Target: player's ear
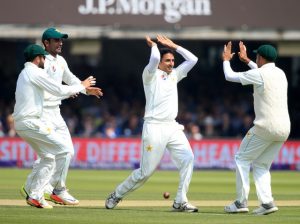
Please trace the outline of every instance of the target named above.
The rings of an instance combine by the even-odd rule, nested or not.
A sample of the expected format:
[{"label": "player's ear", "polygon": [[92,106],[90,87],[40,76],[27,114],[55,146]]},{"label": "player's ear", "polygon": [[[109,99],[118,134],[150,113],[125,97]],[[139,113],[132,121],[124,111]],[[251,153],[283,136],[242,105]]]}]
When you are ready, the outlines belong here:
[{"label": "player's ear", "polygon": [[44,40],[43,41],[44,46],[49,46],[50,42],[50,40],[48,39]]}]

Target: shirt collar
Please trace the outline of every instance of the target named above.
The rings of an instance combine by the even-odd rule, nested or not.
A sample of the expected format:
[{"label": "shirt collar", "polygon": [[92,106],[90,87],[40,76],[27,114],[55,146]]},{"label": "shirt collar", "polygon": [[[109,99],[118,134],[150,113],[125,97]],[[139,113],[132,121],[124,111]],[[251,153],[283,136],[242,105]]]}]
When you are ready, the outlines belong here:
[{"label": "shirt collar", "polygon": [[45,56],[47,57],[46,58],[51,61],[58,59],[57,58],[50,54],[49,54]]},{"label": "shirt collar", "polygon": [[31,62],[27,62],[23,65],[26,67],[39,67],[37,65]]},{"label": "shirt collar", "polygon": [[271,63],[267,63],[260,67],[275,67],[275,63],[273,62],[269,62]]}]

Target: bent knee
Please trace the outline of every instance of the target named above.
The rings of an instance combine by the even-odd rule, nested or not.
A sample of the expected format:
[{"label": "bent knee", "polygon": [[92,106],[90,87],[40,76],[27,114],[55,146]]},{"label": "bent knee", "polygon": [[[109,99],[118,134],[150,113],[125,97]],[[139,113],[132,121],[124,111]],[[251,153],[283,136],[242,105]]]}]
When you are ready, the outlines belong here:
[{"label": "bent knee", "polygon": [[40,160],[38,164],[38,165],[43,166],[45,166],[49,168],[49,169],[53,169],[54,168],[55,160],[55,155],[51,154],[47,154],[40,156]]},{"label": "bent knee", "polygon": [[72,158],[74,157],[74,150],[72,150],[69,152],[68,153],[71,159]]},{"label": "bent knee", "polygon": [[68,144],[65,144],[61,146],[61,149],[59,153],[57,154],[69,154],[72,158],[74,155],[74,147],[72,145]]},{"label": "bent knee", "polygon": [[184,163],[193,163],[194,161],[194,155],[192,151],[189,152],[191,153],[186,154],[185,158],[184,159]]},{"label": "bent knee", "polygon": [[53,154],[48,153],[46,154],[40,155],[39,162],[40,163],[42,161],[54,161],[55,159],[55,155]]},{"label": "bent knee", "polygon": [[140,168],[139,171],[138,169],[136,173],[135,171],[134,178],[139,182],[143,182],[148,180],[152,175],[154,171],[150,172],[151,171],[146,172],[141,170]]},{"label": "bent knee", "polygon": [[59,153],[57,156],[56,154],[56,159],[67,158],[68,159],[72,159],[72,158],[74,155],[74,153],[68,152],[63,152]]},{"label": "bent knee", "polygon": [[271,165],[271,164],[264,163],[258,162],[253,162],[252,166],[254,170],[255,169],[263,169],[267,170],[270,169]]}]

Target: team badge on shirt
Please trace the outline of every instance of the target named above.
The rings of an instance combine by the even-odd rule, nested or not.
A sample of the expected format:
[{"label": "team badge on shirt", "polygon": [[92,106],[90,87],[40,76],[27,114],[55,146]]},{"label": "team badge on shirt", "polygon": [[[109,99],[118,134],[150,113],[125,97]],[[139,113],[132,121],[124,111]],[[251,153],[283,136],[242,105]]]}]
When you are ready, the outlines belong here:
[{"label": "team badge on shirt", "polygon": [[53,64],[52,68],[52,72],[56,72],[56,68]]},{"label": "team badge on shirt", "polygon": [[165,80],[167,79],[167,75],[166,74],[162,74],[161,77],[164,81]]}]

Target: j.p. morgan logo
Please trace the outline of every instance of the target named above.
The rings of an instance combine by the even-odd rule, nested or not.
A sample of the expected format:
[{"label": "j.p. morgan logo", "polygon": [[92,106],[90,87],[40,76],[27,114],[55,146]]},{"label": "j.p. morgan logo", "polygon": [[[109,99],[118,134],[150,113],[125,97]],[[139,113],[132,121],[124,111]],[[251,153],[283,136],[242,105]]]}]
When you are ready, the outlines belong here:
[{"label": "j.p. morgan logo", "polygon": [[85,0],[85,4],[78,7],[79,14],[86,15],[90,14],[95,15],[99,14],[102,15],[142,15],[146,16],[153,15],[164,15],[165,22],[172,23],[176,23],[180,21],[183,16],[208,16],[212,14],[211,7],[211,0]]}]

